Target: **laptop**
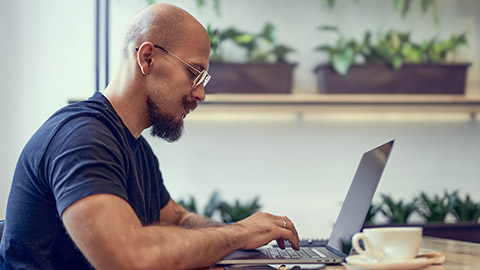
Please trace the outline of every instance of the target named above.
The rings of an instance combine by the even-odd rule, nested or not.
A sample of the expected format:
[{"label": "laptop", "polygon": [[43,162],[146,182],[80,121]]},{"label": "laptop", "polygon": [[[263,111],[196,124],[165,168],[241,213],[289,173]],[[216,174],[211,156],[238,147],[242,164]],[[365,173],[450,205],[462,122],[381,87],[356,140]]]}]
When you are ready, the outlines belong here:
[{"label": "laptop", "polygon": [[296,251],[289,246],[284,250],[277,247],[263,247],[253,250],[237,250],[224,258],[216,265],[249,265],[272,264],[338,264],[344,262],[345,257],[349,255],[352,249],[351,242],[353,235],[361,230],[367,213],[391,151],[394,141],[394,139],[369,151],[363,154],[359,165],[328,241],[325,245],[319,246],[301,246],[300,251]]}]

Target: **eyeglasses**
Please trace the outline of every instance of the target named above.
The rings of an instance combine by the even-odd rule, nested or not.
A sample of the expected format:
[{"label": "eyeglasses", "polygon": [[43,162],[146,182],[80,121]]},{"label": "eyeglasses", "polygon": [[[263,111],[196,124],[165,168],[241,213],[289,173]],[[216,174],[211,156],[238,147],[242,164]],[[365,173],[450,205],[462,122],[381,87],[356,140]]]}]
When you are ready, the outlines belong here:
[{"label": "eyeglasses", "polygon": [[[204,88],[208,83],[211,78],[211,75],[205,70],[201,71],[186,62],[175,55],[164,48],[158,45],[154,45],[154,47],[158,48],[164,51],[183,63],[184,64],[199,74],[197,76],[195,79],[192,84],[192,87],[196,87],[201,84],[203,83]],[[138,49],[140,48],[135,48],[136,51],[140,50]]]}]

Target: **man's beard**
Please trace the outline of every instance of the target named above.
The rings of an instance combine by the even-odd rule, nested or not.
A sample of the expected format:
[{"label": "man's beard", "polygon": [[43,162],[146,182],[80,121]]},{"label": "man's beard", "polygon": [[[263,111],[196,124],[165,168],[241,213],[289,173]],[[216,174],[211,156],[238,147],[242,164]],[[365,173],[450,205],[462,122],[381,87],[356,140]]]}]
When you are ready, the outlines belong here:
[{"label": "man's beard", "polygon": [[156,137],[160,137],[168,142],[174,142],[178,140],[182,136],[184,128],[183,119],[176,120],[174,116],[163,113],[158,106],[154,103],[152,99],[148,96],[146,101],[147,105],[148,112],[151,124],[151,128],[150,132],[152,136]]}]

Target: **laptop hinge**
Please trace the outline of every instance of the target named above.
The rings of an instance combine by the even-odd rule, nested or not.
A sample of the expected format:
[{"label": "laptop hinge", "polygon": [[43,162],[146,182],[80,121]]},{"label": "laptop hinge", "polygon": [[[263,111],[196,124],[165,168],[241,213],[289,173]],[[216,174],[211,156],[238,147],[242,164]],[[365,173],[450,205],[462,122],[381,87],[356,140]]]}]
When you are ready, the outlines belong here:
[{"label": "laptop hinge", "polygon": [[324,247],[329,251],[333,253],[338,256],[343,258],[348,256],[349,255],[345,254],[342,252],[334,248],[327,245]]}]

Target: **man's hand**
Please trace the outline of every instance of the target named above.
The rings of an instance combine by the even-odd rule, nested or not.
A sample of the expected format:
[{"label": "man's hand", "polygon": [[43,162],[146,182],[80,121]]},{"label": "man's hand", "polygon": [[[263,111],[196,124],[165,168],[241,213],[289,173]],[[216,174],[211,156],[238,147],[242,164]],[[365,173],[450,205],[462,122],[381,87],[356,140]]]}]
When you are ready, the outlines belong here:
[{"label": "man's hand", "polygon": [[266,213],[259,212],[243,220],[236,223],[238,225],[244,230],[246,230],[248,236],[247,239],[242,239],[243,245],[244,245],[243,249],[253,249],[267,244],[272,240],[276,240],[280,248],[284,249],[285,245],[284,241],[289,241],[295,250],[299,250],[299,237],[294,225],[291,220],[286,217],[278,216]]}]

